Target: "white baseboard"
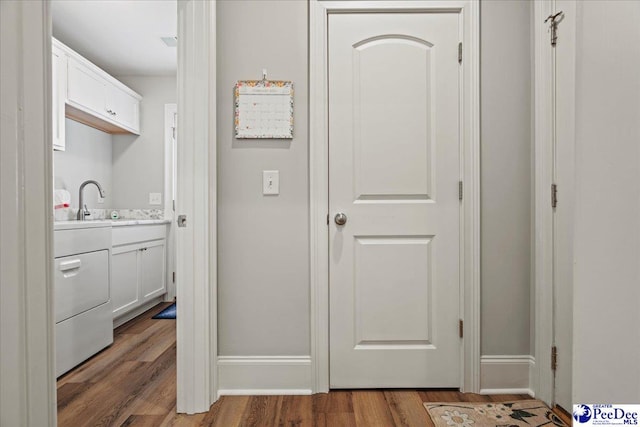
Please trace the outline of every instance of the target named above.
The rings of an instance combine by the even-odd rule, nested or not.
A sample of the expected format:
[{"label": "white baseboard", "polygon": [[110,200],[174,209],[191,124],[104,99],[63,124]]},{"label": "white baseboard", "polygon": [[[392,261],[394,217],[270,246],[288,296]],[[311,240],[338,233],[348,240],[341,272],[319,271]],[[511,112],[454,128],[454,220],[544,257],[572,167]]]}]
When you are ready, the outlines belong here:
[{"label": "white baseboard", "polygon": [[533,375],[535,364],[535,360],[533,356],[525,355],[491,355],[491,356],[481,356],[480,385],[480,394],[527,394],[534,396],[532,384]]},{"label": "white baseboard", "polygon": [[312,394],[311,356],[218,356],[218,396],[227,395],[305,395]]},{"label": "white baseboard", "polygon": [[161,295],[147,302],[133,310],[113,319],[113,328],[115,329],[118,327],[131,320],[157,305],[163,302],[164,295]]}]

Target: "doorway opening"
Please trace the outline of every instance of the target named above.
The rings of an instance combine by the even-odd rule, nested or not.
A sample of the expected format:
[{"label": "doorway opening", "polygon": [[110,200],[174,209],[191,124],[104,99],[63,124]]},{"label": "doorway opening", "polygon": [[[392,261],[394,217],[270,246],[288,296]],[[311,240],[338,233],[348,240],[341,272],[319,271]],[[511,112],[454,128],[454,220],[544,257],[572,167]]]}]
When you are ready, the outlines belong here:
[{"label": "doorway opening", "polygon": [[[79,2],[51,1],[53,43],[52,69],[54,145],[52,182],[56,199],[54,227],[56,350],[60,419],[84,406],[83,399],[107,388],[119,389],[118,381],[135,378],[137,370],[161,365],[165,386],[174,389],[167,409],[175,411],[176,387],[176,321],[153,319],[154,315],[175,299],[175,235],[173,218],[177,176],[175,165],[175,115],[178,99],[177,70],[178,5],[176,1],[120,2]],[[61,253],[61,241],[76,244],[83,239],[90,243]],[[94,408],[85,418],[111,416]],[[167,111],[174,111],[171,131],[166,128]],[[89,245],[98,241],[98,234],[104,243],[100,248]],[[82,393],[70,395],[68,390],[82,388]]]}]

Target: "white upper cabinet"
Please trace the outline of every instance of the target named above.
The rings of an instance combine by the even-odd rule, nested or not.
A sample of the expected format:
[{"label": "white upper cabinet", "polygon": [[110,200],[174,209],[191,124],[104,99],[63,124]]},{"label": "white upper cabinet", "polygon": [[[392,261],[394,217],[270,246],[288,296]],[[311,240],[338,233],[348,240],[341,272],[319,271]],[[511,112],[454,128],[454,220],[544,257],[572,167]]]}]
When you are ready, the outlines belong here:
[{"label": "white upper cabinet", "polygon": [[68,79],[67,102],[71,105],[93,114],[100,116],[107,116],[107,104],[106,100],[108,83],[103,77],[87,66],[85,62],[82,62],[75,58],[69,58],[68,63]]},{"label": "white upper cabinet", "polygon": [[52,49],[53,56],[52,63],[54,115],[53,133],[54,149],[64,150],[64,118],[66,117],[112,134],[130,133],[139,135],[140,131],[139,109],[142,97],[138,94],[77,53],[53,38]]},{"label": "white upper cabinet", "polygon": [[65,151],[65,108],[67,89],[67,57],[61,49],[57,46],[53,44],[52,49],[52,122],[53,148],[56,150]]},{"label": "white upper cabinet", "polygon": [[129,92],[113,85],[108,87],[106,102],[107,109],[106,107],[107,114],[111,115],[115,121],[119,123],[128,129],[138,130],[135,133],[139,134],[139,110],[140,100]]}]

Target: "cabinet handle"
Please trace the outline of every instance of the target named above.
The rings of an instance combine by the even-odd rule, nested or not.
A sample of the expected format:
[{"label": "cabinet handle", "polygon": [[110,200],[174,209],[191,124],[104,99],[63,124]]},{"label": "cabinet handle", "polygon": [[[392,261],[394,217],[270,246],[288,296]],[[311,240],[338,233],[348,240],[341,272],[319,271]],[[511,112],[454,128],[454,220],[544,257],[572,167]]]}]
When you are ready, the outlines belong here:
[{"label": "cabinet handle", "polygon": [[59,265],[59,270],[64,272],[69,270],[78,269],[81,267],[81,260],[79,259],[76,259],[68,261],[62,262]]}]

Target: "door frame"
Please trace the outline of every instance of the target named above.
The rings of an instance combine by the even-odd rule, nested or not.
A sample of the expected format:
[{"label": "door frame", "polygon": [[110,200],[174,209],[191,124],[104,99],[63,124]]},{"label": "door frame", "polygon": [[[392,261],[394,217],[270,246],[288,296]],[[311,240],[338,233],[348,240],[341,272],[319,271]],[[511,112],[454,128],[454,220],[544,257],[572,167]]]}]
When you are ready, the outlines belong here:
[{"label": "door frame", "polygon": [[553,182],[553,71],[553,53],[550,43],[549,27],[544,21],[552,12],[555,6],[553,0],[534,1],[534,75],[534,132],[535,192],[534,197],[535,213],[534,266],[535,362],[532,388],[537,398],[551,406],[553,397],[553,372],[551,368],[551,350],[553,343],[553,214],[551,206],[551,186]]},{"label": "door frame", "polygon": [[217,276],[216,109],[216,1],[178,0],[178,71],[177,75],[178,115],[177,139],[181,142],[177,148],[177,172],[178,180],[175,216],[186,215],[186,227],[176,227],[176,292],[178,304],[177,326],[177,412],[190,414],[208,411],[217,396]]},{"label": "door frame", "polygon": [[2,424],[30,427],[56,425],[56,391],[53,283],[53,202],[51,72],[51,28],[50,3],[46,1],[28,2],[5,2],[1,3],[2,57],[0,64],[0,84],[2,88],[0,170],[2,174],[0,189],[3,199],[0,226],[3,248],[0,252],[2,283],[0,287],[0,346],[2,353],[0,360],[0,411]]},{"label": "door frame", "polygon": [[461,150],[460,162],[464,193],[460,226],[461,235],[460,258],[460,311],[464,326],[464,336],[461,347],[461,378],[460,389],[465,392],[479,392],[480,362],[480,210],[479,79],[479,2],[475,0],[435,1],[426,0],[412,1],[341,1],[309,0],[309,44],[310,102],[309,106],[310,228],[310,313],[312,376],[312,392],[329,392],[329,233],[327,225],[329,188],[328,139],[328,68],[327,26],[329,14],[353,12],[379,13],[384,12],[455,12],[460,14],[460,39],[463,43],[463,60],[460,73],[461,91],[460,95],[461,115],[460,120]]},{"label": "door frame", "polygon": [[177,156],[174,156],[174,141],[178,141],[174,137],[174,132],[177,132],[177,103],[169,103],[164,105],[164,195],[164,219],[171,221],[168,225],[167,240],[167,266],[166,273],[167,293],[165,297],[165,301],[173,301],[176,295],[176,288],[173,273],[175,272],[176,256],[176,246],[175,232],[176,224],[173,222],[175,218],[175,200],[177,191],[174,192],[174,188],[177,181],[174,177],[174,168],[177,168]]},{"label": "door frame", "polygon": [[[535,92],[534,111],[535,119],[534,130],[535,136],[534,140],[535,220],[534,259],[534,309],[535,364],[531,381],[536,397],[551,407],[555,404],[555,381],[551,363],[551,350],[555,342],[554,285],[554,264],[555,260],[554,239],[554,214],[551,205],[551,186],[554,182],[555,99],[557,95],[555,84],[555,52],[550,43],[549,24],[544,22],[548,16],[555,12],[557,8],[555,0],[542,0],[533,2],[534,12],[534,38]],[[562,199],[566,204],[570,199],[568,195]],[[575,86],[575,75],[571,83]]]}]

